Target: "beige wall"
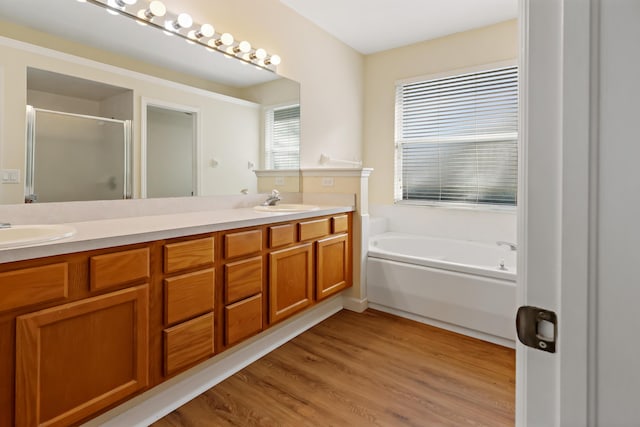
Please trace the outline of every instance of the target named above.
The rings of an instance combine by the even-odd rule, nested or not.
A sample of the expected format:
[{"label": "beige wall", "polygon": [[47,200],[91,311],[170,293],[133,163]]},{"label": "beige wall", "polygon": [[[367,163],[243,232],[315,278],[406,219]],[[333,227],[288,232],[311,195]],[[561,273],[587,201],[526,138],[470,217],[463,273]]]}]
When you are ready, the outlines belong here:
[{"label": "beige wall", "polygon": [[166,7],[174,12],[184,11],[190,13],[200,22],[210,21],[219,31],[232,33],[236,39],[246,39],[254,45],[281,56],[283,61],[278,67],[278,73],[301,83],[301,139],[301,167],[317,167],[322,151],[336,158],[360,159],[362,151],[362,118],[363,90],[362,79],[364,63],[363,56],[297,14],[277,0],[165,0]]},{"label": "beige wall", "polygon": [[512,20],[490,26],[379,53],[365,57],[364,89],[364,165],[375,169],[370,179],[370,203],[375,204],[392,204],[394,195],[394,135],[395,81],[422,76],[508,60],[517,59],[518,35],[517,20]]}]

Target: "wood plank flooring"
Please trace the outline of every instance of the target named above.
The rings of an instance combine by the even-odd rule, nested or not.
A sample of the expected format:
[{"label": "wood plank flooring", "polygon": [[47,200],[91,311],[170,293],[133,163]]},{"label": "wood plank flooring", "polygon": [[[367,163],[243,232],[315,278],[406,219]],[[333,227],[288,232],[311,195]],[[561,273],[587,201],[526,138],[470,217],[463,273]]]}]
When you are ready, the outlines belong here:
[{"label": "wood plank flooring", "polygon": [[515,355],[513,350],[373,310],[360,314],[343,310],[264,357],[155,423],[154,427],[250,426],[513,426],[515,414]]}]

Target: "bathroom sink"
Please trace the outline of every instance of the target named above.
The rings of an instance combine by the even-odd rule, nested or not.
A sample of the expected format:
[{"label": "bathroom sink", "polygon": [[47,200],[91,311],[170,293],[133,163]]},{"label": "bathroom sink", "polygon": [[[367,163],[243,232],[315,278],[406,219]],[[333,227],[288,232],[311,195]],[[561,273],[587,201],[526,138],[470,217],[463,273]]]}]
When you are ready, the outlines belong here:
[{"label": "bathroom sink", "polygon": [[254,210],[262,212],[303,212],[317,210],[320,208],[314,205],[298,204],[278,204],[271,206],[266,206],[260,205],[254,207]]},{"label": "bathroom sink", "polygon": [[8,228],[0,228],[0,248],[17,247],[31,244],[40,243],[56,240],[72,236],[76,232],[76,228],[66,225],[15,225]]}]

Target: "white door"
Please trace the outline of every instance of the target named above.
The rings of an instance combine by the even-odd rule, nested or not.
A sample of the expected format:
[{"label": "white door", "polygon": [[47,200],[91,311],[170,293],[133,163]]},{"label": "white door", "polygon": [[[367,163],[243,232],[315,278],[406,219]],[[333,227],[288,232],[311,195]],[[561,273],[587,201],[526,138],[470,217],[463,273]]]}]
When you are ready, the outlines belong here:
[{"label": "white door", "polygon": [[522,48],[522,147],[519,243],[519,305],[532,305],[556,311],[559,320],[557,353],[551,354],[521,346],[517,347],[517,424],[521,426],[640,426],[640,346],[636,337],[640,328],[637,305],[640,300],[640,281],[636,272],[640,259],[640,228],[637,224],[640,213],[640,141],[637,128],[640,124],[640,49],[640,2],[636,0],[521,0]]}]

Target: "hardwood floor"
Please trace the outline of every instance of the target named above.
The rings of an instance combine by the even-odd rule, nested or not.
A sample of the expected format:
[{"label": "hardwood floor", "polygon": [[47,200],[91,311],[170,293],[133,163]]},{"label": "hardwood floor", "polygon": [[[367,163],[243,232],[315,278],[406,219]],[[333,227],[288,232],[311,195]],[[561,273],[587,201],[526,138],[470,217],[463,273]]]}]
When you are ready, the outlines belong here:
[{"label": "hardwood floor", "polygon": [[182,426],[472,426],[510,426],[514,425],[515,375],[515,352],[509,349],[370,309],[361,314],[343,310],[264,357],[155,423],[155,427]]}]

